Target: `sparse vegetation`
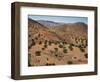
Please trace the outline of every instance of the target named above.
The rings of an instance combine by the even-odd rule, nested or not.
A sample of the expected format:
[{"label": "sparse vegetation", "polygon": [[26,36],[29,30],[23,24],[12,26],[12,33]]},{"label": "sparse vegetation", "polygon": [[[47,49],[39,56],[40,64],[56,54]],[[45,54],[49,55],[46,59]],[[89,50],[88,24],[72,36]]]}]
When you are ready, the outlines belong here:
[{"label": "sparse vegetation", "polygon": [[33,38],[32,40],[32,46],[36,46],[34,45],[36,44]]},{"label": "sparse vegetation", "polygon": [[31,66],[31,64],[29,60],[31,60],[31,54],[28,54],[28,66]]},{"label": "sparse vegetation", "polygon": [[42,35],[38,34],[38,38]]},{"label": "sparse vegetation", "polygon": [[73,64],[73,62],[72,61],[68,61],[67,64]]},{"label": "sparse vegetation", "polygon": [[28,36],[29,37],[31,37],[30,33]]},{"label": "sparse vegetation", "polygon": [[70,51],[74,50],[73,49],[73,47],[71,43],[69,47]]},{"label": "sparse vegetation", "polygon": [[49,43],[49,47],[52,43],[51,41],[47,42]]},{"label": "sparse vegetation", "polygon": [[56,46],[58,44],[56,40],[54,43]]},{"label": "sparse vegetation", "polygon": [[55,51],[58,51],[58,48],[54,48]]},{"label": "sparse vegetation", "polygon": [[86,54],[88,53],[84,54],[85,58],[88,58],[88,54]]},{"label": "sparse vegetation", "polygon": [[42,50],[45,50],[45,48],[42,48]]},{"label": "sparse vegetation", "polygon": [[42,41],[39,41],[40,46],[42,43]]},{"label": "sparse vegetation", "polygon": [[48,41],[46,39],[44,44],[46,45]]},{"label": "sparse vegetation", "polygon": [[59,55],[55,54],[56,57]]},{"label": "sparse vegetation", "polygon": [[66,53],[67,53],[67,49],[63,49],[63,52]]},{"label": "sparse vegetation", "polygon": [[47,45],[45,43],[44,48],[47,48]]},{"label": "sparse vegetation", "polygon": [[62,46],[60,43],[59,48],[63,48],[63,44]]},{"label": "sparse vegetation", "polygon": [[37,51],[35,52],[36,56],[41,56],[41,51]]},{"label": "sparse vegetation", "polygon": [[46,63],[47,66],[55,65],[55,63]]},{"label": "sparse vegetation", "polygon": [[35,40],[38,40],[37,36],[36,38],[35,36]]},{"label": "sparse vegetation", "polygon": [[[28,43],[29,43],[28,46],[28,52],[31,54],[28,54],[28,66],[41,66],[45,65],[49,66],[54,65],[58,65],[69,64],[67,65],[74,64],[87,63],[88,54],[86,48],[87,50],[88,42],[87,38],[86,34],[87,36],[87,30],[86,32],[84,31],[88,29],[87,28],[83,28],[83,24],[81,28],[81,24],[77,26],[77,24],[75,24],[75,29],[74,29],[74,25],[60,24],[60,25],[57,23],[59,28],[56,29],[56,26],[52,28],[50,28],[49,24],[47,24],[48,26],[47,28],[46,25],[42,24],[39,22],[34,20],[34,21],[31,22],[28,28],[29,29],[28,33],[29,31],[28,38],[29,38]],[[70,26],[73,27],[73,28],[70,29]],[[65,29],[69,28],[68,29],[68,30]],[[48,22],[50,21],[45,21]],[[84,63],[83,60],[85,61]],[[61,25],[61,29],[60,27]],[[85,60],[83,59],[87,59]],[[79,60],[81,61],[78,61]]]},{"label": "sparse vegetation", "polygon": [[85,52],[85,51],[82,45],[80,45],[79,48],[81,52]]}]

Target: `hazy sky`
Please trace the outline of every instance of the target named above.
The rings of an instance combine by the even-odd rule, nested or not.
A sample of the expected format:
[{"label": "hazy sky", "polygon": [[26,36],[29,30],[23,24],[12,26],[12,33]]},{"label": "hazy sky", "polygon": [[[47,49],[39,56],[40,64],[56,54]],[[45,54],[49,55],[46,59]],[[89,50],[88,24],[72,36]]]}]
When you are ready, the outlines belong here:
[{"label": "hazy sky", "polygon": [[34,20],[44,20],[57,22],[68,23],[82,22],[86,24],[88,23],[88,18],[86,17],[79,17],[65,16],[54,16],[40,15],[29,15],[28,17]]}]

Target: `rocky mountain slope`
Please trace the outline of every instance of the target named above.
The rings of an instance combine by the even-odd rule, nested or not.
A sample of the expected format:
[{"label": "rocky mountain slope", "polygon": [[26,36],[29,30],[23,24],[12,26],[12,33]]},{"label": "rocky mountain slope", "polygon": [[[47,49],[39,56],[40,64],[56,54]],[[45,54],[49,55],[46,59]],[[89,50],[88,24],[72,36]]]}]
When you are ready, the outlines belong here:
[{"label": "rocky mountain slope", "polygon": [[28,19],[28,46],[29,52],[28,50],[29,56],[28,54],[29,62],[29,66],[35,66],[54,65],[71,64],[83,64],[87,63],[87,56],[88,58],[87,49],[87,30],[87,25],[83,23],[79,22],[75,23],[57,23],[52,21],[38,20],[36,21],[32,19]]}]

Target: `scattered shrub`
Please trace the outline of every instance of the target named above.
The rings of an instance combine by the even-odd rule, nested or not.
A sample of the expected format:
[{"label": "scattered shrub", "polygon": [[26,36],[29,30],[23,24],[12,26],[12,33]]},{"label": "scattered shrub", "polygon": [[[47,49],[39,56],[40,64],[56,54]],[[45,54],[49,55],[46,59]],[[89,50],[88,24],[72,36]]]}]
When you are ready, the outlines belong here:
[{"label": "scattered shrub", "polygon": [[42,48],[42,50],[45,50],[45,48]]},{"label": "scattered shrub", "polygon": [[31,37],[31,35],[28,35],[28,37]]},{"label": "scattered shrub", "polygon": [[41,51],[37,51],[35,52],[36,56],[41,56]]},{"label": "scattered shrub", "polygon": [[37,36],[36,38],[35,36],[35,40],[38,40]]},{"label": "scattered shrub", "polygon": [[74,44],[70,44],[70,46],[74,46]]},{"label": "scattered shrub", "polygon": [[55,54],[56,57],[59,55]]},{"label": "scattered shrub", "polygon": [[31,62],[30,64],[31,58],[31,54],[28,54],[28,66],[31,66]]},{"label": "scattered shrub", "polygon": [[40,41],[39,44],[42,44],[42,41]]},{"label": "scattered shrub", "polygon": [[50,42],[52,41],[47,42],[49,43],[49,45],[53,44]]},{"label": "scattered shrub", "polygon": [[40,37],[40,34],[38,34],[38,37]]},{"label": "scattered shrub", "polygon": [[78,41],[76,40],[77,45],[78,43]]},{"label": "scattered shrub", "polygon": [[55,51],[58,51],[58,48],[54,48]]},{"label": "scattered shrub", "polygon": [[88,58],[88,54],[86,54],[88,53],[84,54],[85,58]]},{"label": "scattered shrub", "polygon": [[73,64],[73,62],[72,61],[68,61],[67,64]]},{"label": "scattered shrub", "polygon": [[72,52],[73,49],[73,46],[71,45],[70,44],[69,48]]},{"label": "scattered shrub", "polygon": [[59,45],[59,48],[63,48],[63,45]]},{"label": "scattered shrub", "polygon": [[67,42],[64,42],[64,44],[67,44]]},{"label": "scattered shrub", "polygon": [[47,48],[47,45],[45,43],[44,48]]},{"label": "scattered shrub", "polygon": [[80,48],[81,53],[82,52],[85,52],[84,48]]},{"label": "scattered shrub", "polygon": [[30,45],[34,46],[36,44],[33,38],[32,40],[32,44]]},{"label": "scattered shrub", "polygon": [[55,42],[53,43],[56,45],[59,43]]},{"label": "scattered shrub", "polygon": [[47,66],[54,65],[56,64],[54,63],[46,63]]},{"label": "scattered shrub", "polygon": [[47,42],[49,41],[45,40],[45,44],[47,44]]},{"label": "scattered shrub", "polygon": [[63,52],[66,53],[67,53],[67,49],[64,49]]}]

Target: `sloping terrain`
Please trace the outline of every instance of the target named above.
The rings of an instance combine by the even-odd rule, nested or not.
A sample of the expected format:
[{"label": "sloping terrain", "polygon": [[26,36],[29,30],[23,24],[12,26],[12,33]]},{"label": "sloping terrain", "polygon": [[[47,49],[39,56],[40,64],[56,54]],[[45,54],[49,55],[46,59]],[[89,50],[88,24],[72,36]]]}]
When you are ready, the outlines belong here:
[{"label": "sloping terrain", "polygon": [[50,21],[38,20],[36,21],[32,19],[28,19],[28,65],[31,66],[42,66],[49,65],[47,66],[54,65],[58,65],[75,64],[86,64],[88,62],[87,43],[87,25],[83,23],[79,22],[75,23],[67,23],[69,24],[63,23],[58,23]]}]

